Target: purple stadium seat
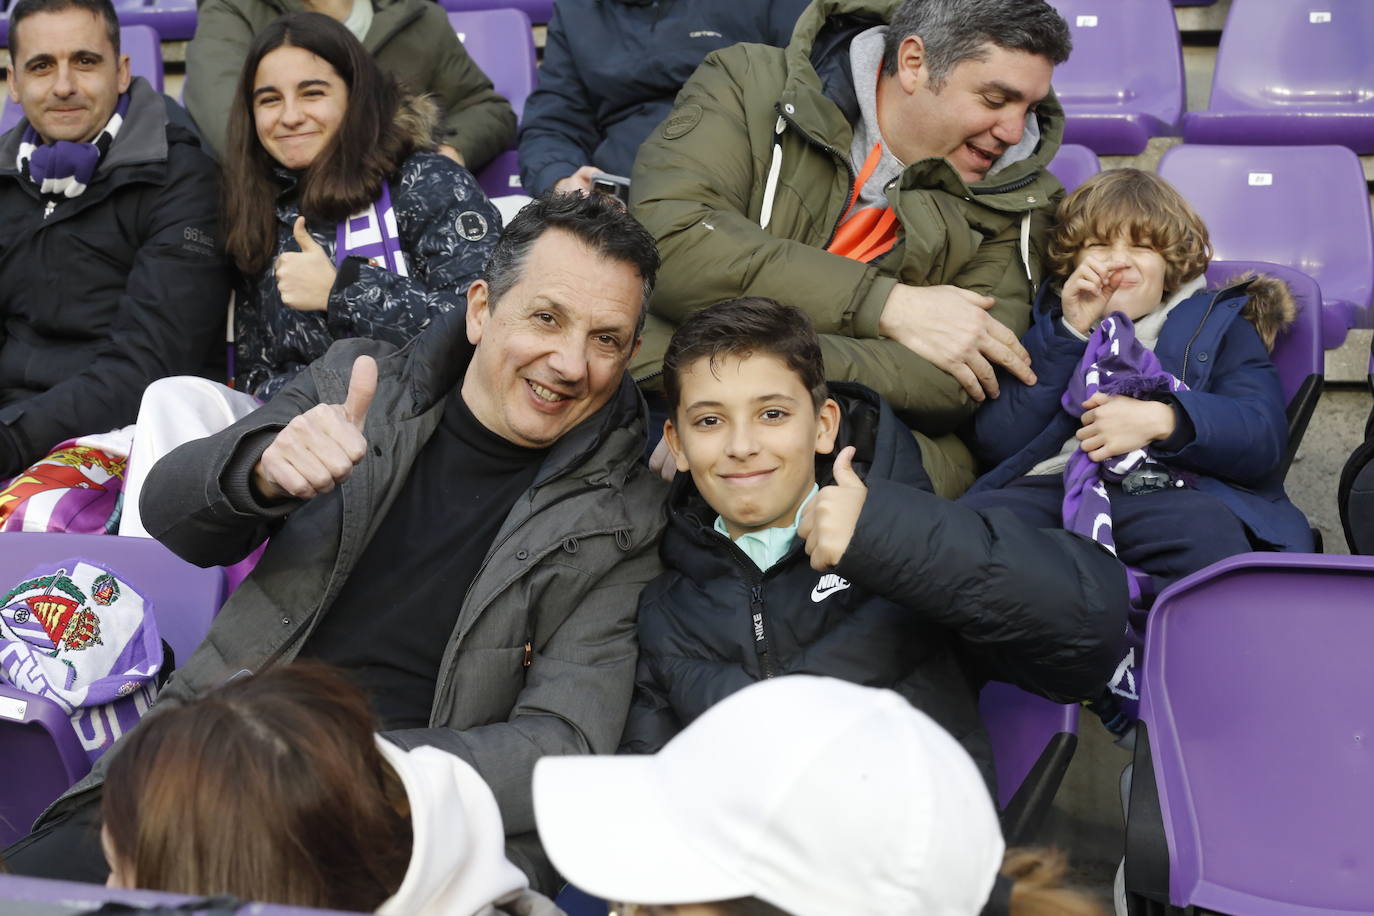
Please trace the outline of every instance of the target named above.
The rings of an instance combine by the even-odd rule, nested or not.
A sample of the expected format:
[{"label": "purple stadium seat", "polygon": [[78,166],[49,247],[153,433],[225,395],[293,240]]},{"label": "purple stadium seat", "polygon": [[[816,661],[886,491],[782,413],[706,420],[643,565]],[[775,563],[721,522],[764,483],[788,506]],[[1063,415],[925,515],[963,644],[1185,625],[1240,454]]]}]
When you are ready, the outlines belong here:
[{"label": "purple stadium seat", "polygon": [[1170,0],[1051,0],[1068,22],[1075,47],[1069,60],[1055,68],[1053,87],[1067,114],[1064,142],[1086,145],[1099,154],[1139,154],[1152,136],[1174,136],[1184,105],[1184,81],[1181,45]]},{"label": "purple stadium seat", "polygon": [[1077,744],[1078,706],[1057,704],[1005,683],[989,682],[980,695],[980,713],[990,736],[998,787],[998,805],[1008,846],[1023,845],[1034,839],[1061,783]]},{"label": "purple stadium seat", "polygon": [[1290,267],[1265,262],[1213,261],[1206,270],[1209,286],[1219,288],[1248,272],[1272,276],[1285,282],[1293,293],[1298,314],[1293,324],[1277,339],[1271,356],[1278,371],[1286,403],[1289,432],[1284,469],[1291,463],[1324,387],[1324,354],[1321,344],[1321,289],[1312,278]]},{"label": "purple stadium seat", "polygon": [[120,32],[121,51],[129,55],[131,72],[136,76],[143,76],[160,94],[164,89],[163,59],[159,34],[151,25],[121,25]]},{"label": "purple stadium seat", "polygon": [[555,0],[439,0],[441,7],[452,12],[462,12],[485,11],[503,9],[514,9],[523,12],[532,23],[541,25],[549,23],[552,15]]},{"label": "purple stadium seat", "polygon": [[1071,192],[1089,178],[1101,171],[1101,167],[1098,155],[1086,146],[1074,144],[1063,144],[1048,166],[1049,170],[1063,185],[1067,193]]},{"label": "purple stadium seat", "polygon": [[[537,84],[536,52],[531,31],[530,18],[525,11],[518,9],[488,9],[466,12],[449,12],[449,20],[473,60],[492,81],[496,91],[510,101],[518,119],[522,116],[524,102]],[[502,153],[479,172],[477,178],[484,191],[491,197],[521,193],[516,149],[512,148]]]},{"label": "purple stadium seat", "polygon": [[1291,266],[1318,282],[1323,296],[1322,335],[1324,349],[1338,348],[1350,326],[1369,326],[1371,295],[1374,291],[1374,226],[1371,222],[1368,191],[1359,159],[1345,146],[1244,147],[1181,145],[1166,152],[1157,171],[1187,198],[1207,224],[1218,260],[1259,260]]},{"label": "purple stadium seat", "polygon": [[153,27],[164,41],[189,40],[195,32],[197,6],[195,0],[114,0],[114,5],[122,26],[143,25]]},{"label": "purple stadium seat", "polygon": [[1366,0],[1233,0],[1220,40],[1208,109],[1185,114],[1182,129],[1187,142],[1226,144],[1341,144],[1361,154],[1374,153],[1374,57],[1369,51],[1374,32],[1374,5]]},{"label": "purple stadium seat", "polygon": [[1374,868],[1370,867],[1368,825],[1374,806],[1374,706],[1368,700],[1368,647],[1374,639],[1370,597],[1374,592],[1374,558],[1266,553],[1235,556],[1176,583],[1161,594],[1151,615],[1127,836],[1125,876],[1132,914],[1161,911],[1165,905],[1252,916],[1374,912]]},{"label": "purple stadium seat", "polygon": [[[27,916],[72,916],[99,911],[104,902],[121,903],[155,912],[168,913],[223,913],[231,911],[224,904],[224,898],[218,898],[220,906],[211,906],[207,899],[206,906],[193,908],[177,906],[200,899],[189,895],[139,890],[117,889],[96,885],[0,874],[0,900],[24,905],[0,906],[7,913],[21,913]],[[346,916],[339,911],[271,904],[245,904],[236,912],[264,916]],[[142,910],[113,909],[108,912],[137,912]]]},{"label": "purple stadium seat", "polygon": [[51,700],[23,692],[0,683],[0,745],[3,749],[4,769],[11,777],[0,781],[0,850],[28,832],[33,822],[52,800],[87,773],[91,765],[67,714]]}]

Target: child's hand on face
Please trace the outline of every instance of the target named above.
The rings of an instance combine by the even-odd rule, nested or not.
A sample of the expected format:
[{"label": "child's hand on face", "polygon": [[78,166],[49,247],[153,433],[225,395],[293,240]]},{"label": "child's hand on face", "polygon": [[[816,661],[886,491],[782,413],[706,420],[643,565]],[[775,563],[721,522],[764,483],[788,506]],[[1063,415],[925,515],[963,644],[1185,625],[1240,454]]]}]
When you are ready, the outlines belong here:
[{"label": "child's hand on face", "polygon": [[1122,260],[1107,261],[1093,255],[1087,255],[1070,276],[1063,286],[1062,305],[1065,320],[1081,334],[1087,335],[1094,324],[1106,313],[1108,304],[1120,284],[1124,270],[1130,266]]},{"label": "child's hand on face", "polygon": [[824,572],[831,569],[839,563],[852,538],[867,495],[867,488],[851,467],[856,448],[848,445],[837,456],[833,464],[834,484],[820,489],[804,510],[796,534],[802,538],[813,569]]},{"label": "child's hand on face", "polygon": [[1173,406],[1163,402],[1138,400],[1124,395],[1108,395],[1098,392],[1081,405],[1086,409],[1081,418],[1081,427],[1075,434],[1080,443],[1080,448],[1095,462],[1102,462],[1167,438],[1174,432],[1176,423]]}]

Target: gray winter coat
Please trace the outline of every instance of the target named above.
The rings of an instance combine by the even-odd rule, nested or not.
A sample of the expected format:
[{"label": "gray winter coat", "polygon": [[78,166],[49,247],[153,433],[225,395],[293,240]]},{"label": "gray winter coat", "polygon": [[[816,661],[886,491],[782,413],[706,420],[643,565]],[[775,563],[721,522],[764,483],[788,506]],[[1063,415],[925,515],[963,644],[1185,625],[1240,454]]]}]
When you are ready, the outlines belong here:
[{"label": "gray winter coat", "polygon": [[[531,797],[532,767],[541,755],[615,752],[630,703],[637,655],[636,610],[639,592],[661,569],[655,549],[664,524],[664,486],[640,461],[645,439],[645,409],[627,375],[613,400],[554,444],[528,493],[512,509],[465,597],[441,667],[428,728],[389,732],[386,737],[404,747],[432,745],[462,757],[477,769],[495,793],[511,844],[506,852],[542,892],[556,893],[556,879],[538,847]],[[257,671],[294,658],[322,615],[327,613],[404,481],[407,470],[439,423],[446,398],[458,390],[470,353],[462,312],[446,314],[404,349],[362,338],[340,341],[270,403],[217,435],[185,444],[160,461],[148,478],[141,512],[150,532],[182,557],[203,566],[236,562],[270,535],[272,541],[257,567],[227,602],[200,648],[176,671],[155,708],[197,698],[243,670]],[[364,353],[379,358],[379,384],[364,427],[371,449],[342,487],[313,500],[264,505],[253,496],[248,477],[261,454],[290,419],[318,403],[343,402],[353,361]],[[50,818],[100,784],[107,756],[44,815]]]}]

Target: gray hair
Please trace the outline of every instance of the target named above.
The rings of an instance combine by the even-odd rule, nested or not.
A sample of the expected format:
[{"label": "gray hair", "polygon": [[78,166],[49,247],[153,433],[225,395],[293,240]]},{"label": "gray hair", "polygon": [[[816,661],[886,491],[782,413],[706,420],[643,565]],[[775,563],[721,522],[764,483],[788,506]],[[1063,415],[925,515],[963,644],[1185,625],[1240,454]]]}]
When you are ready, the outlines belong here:
[{"label": "gray hair", "polygon": [[643,296],[635,337],[642,331],[660,260],[653,238],[617,199],[601,193],[590,194],[549,192],[524,207],[505,228],[497,244],[489,255],[483,273],[489,288],[490,308],[495,309],[497,303],[521,278],[527,256],[537,239],[550,229],[561,229],[568,232],[602,256],[634,267],[642,280]]},{"label": "gray hair", "polygon": [[897,49],[906,38],[919,35],[924,45],[924,57],[932,91],[939,92],[953,67],[965,60],[986,60],[988,44],[1045,57],[1057,66],[1067,60],[1073,47],[1067,23],[1061,15],[1044,0],[905,0],[892,16],[886,35],[884,72],[889,76],[897,73]]}]

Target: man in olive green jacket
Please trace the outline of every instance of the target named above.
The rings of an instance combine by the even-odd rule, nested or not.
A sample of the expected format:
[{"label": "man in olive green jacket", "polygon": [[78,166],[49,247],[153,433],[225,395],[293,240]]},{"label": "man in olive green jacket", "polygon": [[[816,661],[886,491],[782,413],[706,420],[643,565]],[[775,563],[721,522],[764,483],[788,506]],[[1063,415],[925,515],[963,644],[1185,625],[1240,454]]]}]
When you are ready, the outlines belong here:
[{"label": "man in olive green jacket", "polygon": [[[1067,58],[1071,46],[1065,21],[1042,0],[816,0],[802,16],[786,50],[744,43],[709,55],[678,97],[673,113],[641,148],[632,177],[632,210],[657,239],[664,264],[651,306],[653,320],[632,371],[642,380],[653,376],[673,326],[697,308],[740,295],[764,295],[805,309],[821,332],[828,378],[863,382],[879,391],[918,433],[926,466],[938,492],[954,497],[973,481],[974,460],[953,433],[986,396],[997,396],[996,365],[1029,384],[1035,379],[1019,337],[1028,325],[1030,299],[1040,279],[1046,228],[1063,188],[1046,169],[1062,138],[1063,114],[1049,87],[1053,66]],[[888,224],[887,242],[854,252],[851,219],[862,221],[866,209],[878,241]]]},{"label": "man in olive green jacket", "polygon": [[351,28],[381,67],[416,93],[430,93],[443,112],[438,139],[443,152],[475,171],[515,143],[516,117],[508,101],[496,93],[489,78],[474,63],[449,23],[444,9],[429,0],[374,0],[357,4],[349,0],[204,0],[198,7],[196,32],[187,53],[185,103],[205,139],[218,156],[224,155],[228,120],[242,66],[253,36],[269,23],[288,12],[311,10],[335,17]]}]

